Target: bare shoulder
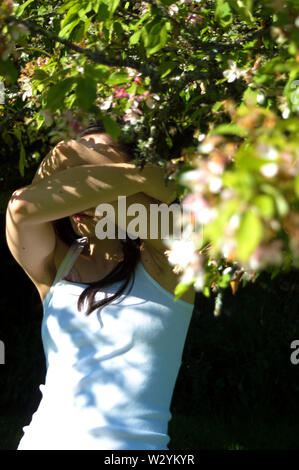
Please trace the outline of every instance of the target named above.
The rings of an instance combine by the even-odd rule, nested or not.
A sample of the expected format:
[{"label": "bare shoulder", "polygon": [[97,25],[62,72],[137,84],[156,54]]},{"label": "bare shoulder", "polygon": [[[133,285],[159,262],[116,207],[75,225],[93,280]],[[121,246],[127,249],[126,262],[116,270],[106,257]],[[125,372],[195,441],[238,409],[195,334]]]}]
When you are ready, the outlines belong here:
[{"label": "bare shoulder", "polygon": [[[179,276],[173,272],[173,267],[169,263],[167,257],[164,252],[166,247],[161,239],[160,244],[156,243],[154,244],[149,240],[142,240],[141,261],[144,268],[153,279],[159,283],[159,285],[172,294],[173,294],[176,286],[179,282]],[[194,305],[196,292],[194,288],[192,287],[179,298],[184,301]]]}]

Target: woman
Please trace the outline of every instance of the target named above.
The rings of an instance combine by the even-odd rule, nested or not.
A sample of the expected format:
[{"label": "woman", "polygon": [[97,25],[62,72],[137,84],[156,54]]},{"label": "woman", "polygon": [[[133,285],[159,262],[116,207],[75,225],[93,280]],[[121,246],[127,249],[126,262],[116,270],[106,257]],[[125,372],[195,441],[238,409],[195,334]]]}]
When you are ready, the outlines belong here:
[{"label": "woman", "polygon": [[[25,428],[18,450],[101,450],[167,449],[169,438],[167,432],[168,422],[171,417],[169,409],[193,308],[195,294],[192,289],[176,302],[172,293],[179,279],[168,264],[163,238],[138,240],[115,238],[98,239],[96,235],[96,225],[102,217],[95,215],[95,208],[101,203],[111,203],[116,210],[118,195],[126,196],[127,207],[136,202],[143,204],[149,213],[149,203],[170,202],[174,199],[174,183],[170,182],[166,187],[162,169],[148,163],[142,171],[130,162],[130,158],[120,143],[116,144],[101,128],[89,128],[79,141],[60,142],[44,159],[31,185],[21,188],[14,192],[8,204],[6,218],[6,234],[8,246],[13,256],[36,286],[43,304],[42,337],[47,366],[45,385],[41,387],[43,396],[38,409],[33,415],[30,425]],[[68,220],[77,239],[68,247],[67,234],[69,228],[61,229]]]}]

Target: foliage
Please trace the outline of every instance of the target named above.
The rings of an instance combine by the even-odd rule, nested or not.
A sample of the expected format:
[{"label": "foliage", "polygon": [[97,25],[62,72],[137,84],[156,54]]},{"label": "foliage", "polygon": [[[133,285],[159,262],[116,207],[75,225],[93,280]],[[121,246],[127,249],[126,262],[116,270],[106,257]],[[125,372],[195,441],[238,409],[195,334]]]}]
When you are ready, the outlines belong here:
[{"label": "foliage", "polygon": [[[137,142],[134,158],[136,163],[154,162],[164,167],[166,177],[175,179],[181,204],[186,210],[183,217],[184,235],[181,240],[172,242],[168,251],[169,260],[182,275],[175,292],[178,297],[191,285],[208,297],[211,291],[218,293],[214,314],[221,312],[222,293],[229,285],[235,294],[240,282],[254,281],[262,270],[268,270],[274,277],[279,271],[299,266],[298,223],[299,170],[298,153],[298,117],[299,23],[295,0],[201,0],[164,0],[137,2],[117,0],[65,0],[43,3],[38,0],[15,3],[10,0],[3,0],[0,11],[1,39],[0,72],[5,85],[6,103],[0,106],[2,140],[7,141],[13,137],[19,142],[19,171],[23,176],[28,160],[22,142],[26,134],[32,141],[45,129],[53,144],[63,139],[75,138],[91,119],[102,119],[107,132],[115,139],[121,135],[126,142]],[[183,135],[188,136],[182,152],[178,144]]]}]

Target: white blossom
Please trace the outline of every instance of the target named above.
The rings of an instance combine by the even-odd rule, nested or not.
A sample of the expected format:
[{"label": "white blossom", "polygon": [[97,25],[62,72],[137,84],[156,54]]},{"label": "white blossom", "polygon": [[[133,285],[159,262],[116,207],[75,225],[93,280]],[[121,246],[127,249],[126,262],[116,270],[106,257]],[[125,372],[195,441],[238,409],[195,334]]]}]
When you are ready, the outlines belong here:
[{"label": "white blossom", "polygon": [[169,7],[169,15],[172,16],[179,11],[179,9],[177,5],[175,4],[171,4]]},{"label": "white blossom", "polygon": [[260,91],[257,96],[257,103],[259,104],[263,104],[265,101],[265,95],[264,93]]},{"label": "white blossom", "polygon": [[110,96],[99,106],[100,108],[100,109],[104,110],[108,110],[111,106],[113,99],[113,98],[114,97]]},{"label": "white blossom", "polygon": [[277,174],[278,170],[278,165],[274,163],[264,164],[260,169],[260,171],[265,177],[269,178],[273,177]]},{"label": "white blossom", "polygon": [[222,187],[222,179],[218,177],[210,177],[209,180],[209,190],[213,193],[219,193],[219,192]]},{"label": "white blossom", "polygon": [[229,69],[228,69],[224,71],[223,72],[224,77],[227,78],[229,83],[233,82],[236,78],[237,79],[246,74],[246,71],[243,70],[243,71],[239,69],[234,61],[230,60],[228,60],[229,65]]},{"label": "white blossom", "polygon": [[258,150],[262,157],[267,159],[270,160],[277,160],[279,155],[279,154],[276,148],[267,144],[265,144],[259,143],[257,146]]},{"label": "white blossom", "polygon": [[168,260],[171,265],[178,265],[184,268],[193,260],[195,253],[195,243],[191,240],[186,240],[182,239],[180,240],[176,240],[172,241],[171,249],[166,251],[167,257],[168,255]]},{"label": "white blossom", "polygon": [[32,96],[32,87],[30,81],[28,77],[26,77],[23,79],[22,88],[23,93],[22,96],[22,101],[25,101],[26,98]]}]

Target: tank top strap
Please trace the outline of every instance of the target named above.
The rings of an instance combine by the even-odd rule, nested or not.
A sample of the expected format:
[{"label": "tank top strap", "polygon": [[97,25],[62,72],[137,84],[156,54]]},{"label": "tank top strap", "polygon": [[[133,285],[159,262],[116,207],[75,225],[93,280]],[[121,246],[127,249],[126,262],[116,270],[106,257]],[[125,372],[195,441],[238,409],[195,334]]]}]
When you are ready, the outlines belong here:
[{"label": "tank top strap", "polygon": [[88,241],[87,237],[83,237],[74,241],[70,247],[65,257],[59,267],[53,284],[54,285],[57,283],[70,272],[76,260],[86,245],[87,241]]}]

